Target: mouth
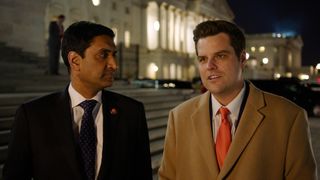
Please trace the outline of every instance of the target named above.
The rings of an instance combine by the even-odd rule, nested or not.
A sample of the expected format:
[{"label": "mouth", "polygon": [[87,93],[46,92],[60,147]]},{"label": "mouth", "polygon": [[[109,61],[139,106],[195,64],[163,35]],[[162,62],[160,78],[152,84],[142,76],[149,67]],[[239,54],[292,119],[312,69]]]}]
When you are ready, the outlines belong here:
[{"label": "mouth", "polygon": [[208,75],[208,80],[214,80],[221,77],[222,76],[214,75],[210,75],[209,77]]},{"label": "mouth", "polygon": [[102,78],[113,81],[114,77],[114,73],[106,73],[102,75]]}]

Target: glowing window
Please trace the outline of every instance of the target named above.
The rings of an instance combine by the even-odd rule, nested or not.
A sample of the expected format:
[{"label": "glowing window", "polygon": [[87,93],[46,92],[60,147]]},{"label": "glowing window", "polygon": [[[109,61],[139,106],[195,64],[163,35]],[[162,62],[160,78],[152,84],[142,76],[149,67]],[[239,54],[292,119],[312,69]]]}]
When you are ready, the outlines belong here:
[{"label": "glowing window", "polygon": [[130,47],[130,31],[126,30],[124,34],[125,42],[125,47],[128,47],[126,48]]},{"label": "glowing window", "polygon": [[260,46],[259,48],[259,52],[265,52],[265,47],[264,46]]}]

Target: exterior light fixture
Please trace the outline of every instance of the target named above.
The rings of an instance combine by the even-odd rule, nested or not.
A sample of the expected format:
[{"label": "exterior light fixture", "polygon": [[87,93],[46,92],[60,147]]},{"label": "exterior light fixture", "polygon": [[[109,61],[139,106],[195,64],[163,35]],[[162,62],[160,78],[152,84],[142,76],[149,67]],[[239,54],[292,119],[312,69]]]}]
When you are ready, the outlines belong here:
[{"label": "exterior light fixture", "polygon": [[153,26],[153,27],[155,31],[159,31],[160,29],[160,25],[159,21],[154,21]]},{"label": "exterior light fixture", "polygon": [[262,61],[263,64],[268,64],[269,60],[268,58],[263,58]]},{"label": "exterior light fixture", "polygon": [[100,0],[92,0],[93,5],[95,6],[99,6],[100,4]]}]

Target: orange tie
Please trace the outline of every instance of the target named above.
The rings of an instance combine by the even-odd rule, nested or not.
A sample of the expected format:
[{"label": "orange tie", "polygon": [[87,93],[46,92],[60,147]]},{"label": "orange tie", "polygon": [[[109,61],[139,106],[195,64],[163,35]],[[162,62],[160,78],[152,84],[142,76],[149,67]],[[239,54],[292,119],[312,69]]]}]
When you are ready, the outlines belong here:
[{"label": "orange tie", "polygon": [[221,124],[217,134],[216,143],[216,155],[220,169],[222,169],[222,167],[230,145],[231,143],[231,128],[228,119],[229,110],[227,108],[221,107],[219,110],[221,117]]}]

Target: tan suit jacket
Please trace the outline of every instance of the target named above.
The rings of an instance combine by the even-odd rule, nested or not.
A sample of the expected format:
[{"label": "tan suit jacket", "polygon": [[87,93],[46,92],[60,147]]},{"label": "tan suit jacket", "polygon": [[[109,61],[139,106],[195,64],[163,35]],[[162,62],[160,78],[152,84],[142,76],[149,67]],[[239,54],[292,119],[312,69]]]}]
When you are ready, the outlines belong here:
[{"label": "tan suit jacket", "polygon": [[301,108],[284,98],[261,91],[250,84],[249,93],[242,115],[233,140],[223,166],[220,172],[216,161],[214,143],[210,121],[209,102],[210,96],[209,92],[189,100],[176,107],[170,112],[162,162],[159,172],[159,178],[162,180],[166,179],[175,180],[212,180],[219,179],[261,180],[266,179],[275,180],[286,179],[309,180],[317,178],[316,169],[316,165],[311,144],[310,132],[305,111]]}]

